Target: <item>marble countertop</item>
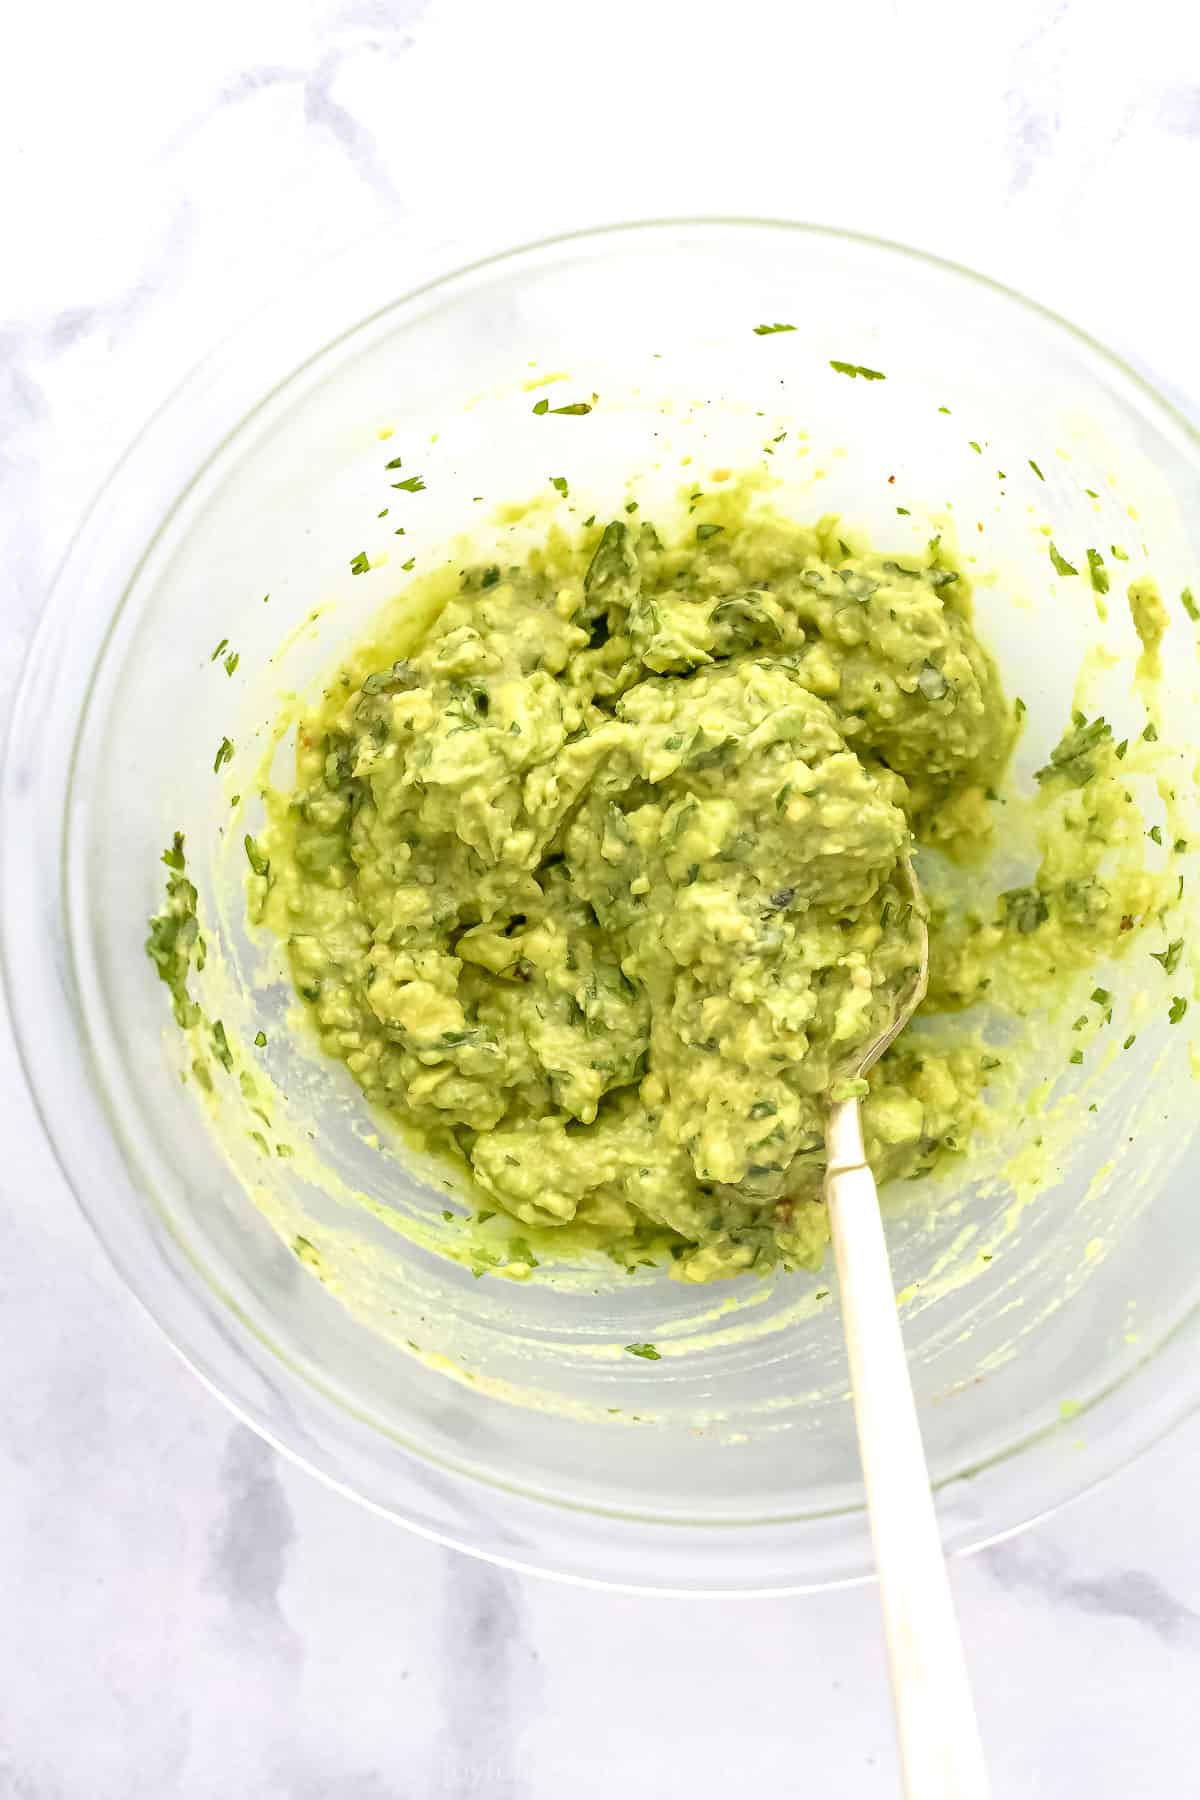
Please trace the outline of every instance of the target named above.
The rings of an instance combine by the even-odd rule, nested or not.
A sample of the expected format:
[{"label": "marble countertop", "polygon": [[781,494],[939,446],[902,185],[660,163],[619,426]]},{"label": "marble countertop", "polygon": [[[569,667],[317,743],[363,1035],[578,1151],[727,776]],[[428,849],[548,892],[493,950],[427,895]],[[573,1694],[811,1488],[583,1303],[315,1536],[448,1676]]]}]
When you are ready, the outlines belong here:
[{"label": "marble countertop", "polygon": [[[988,10],[949,0],[816,0],[788,17],[771,0],[584,9],[538,0],[216,0],[197,13],[142,0],[27,9],[0,69],[0,159],[9,245],[0,336],[0,715],[66,534],[121,448],[187,365],[259,300],[297,280],[320,251],[370,233],[427,233],[440,220],[513,219],[513,238],[554,225],[665,212],[755,212],[843,222],[922,244],[1012,280],[1168,373],[1178,392],[1200,399],[1189,196],[1200,190],[1200,39],[1169,0],[1143,0],[1136,26],[1080,0],[1020,0]],[[782,1602],[680,1602],[590,1592],[508,1574],[434,1547],[362,1511],[280,1459],[200,1388],[123,1290],[76,1211],[28,1104],[7,1030],[1,1026],[0,1528],[4,1629],[0,1637],[0,1800],[543,1800],[756,1794],[894,1795],[898,1785],[875,1596],[870,1588]],[[1192,1717],[1200,1664],[1200,1422],[1071,1510],[953,1571],[997,1796],[1174,1796],[1195,1786]]]}]

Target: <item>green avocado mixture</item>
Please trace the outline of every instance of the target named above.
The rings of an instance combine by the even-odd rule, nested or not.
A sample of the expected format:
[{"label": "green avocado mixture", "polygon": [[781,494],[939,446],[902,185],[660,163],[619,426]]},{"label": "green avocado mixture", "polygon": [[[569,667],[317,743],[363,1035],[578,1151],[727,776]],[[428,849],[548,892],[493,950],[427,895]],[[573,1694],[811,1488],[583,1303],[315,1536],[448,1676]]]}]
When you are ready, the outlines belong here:
[{"label": "green avocado mixture", "polygon": [[[762,514],[665,546],[650,526],[616,521],[573,546],[560,538],[520,567],[472,567],[413,652],[381,664],[378,644],[339,675],[299,734],[297,782],[262,844],[272,869],[261,916],[283,939],[324,1050],[344,1061],[373,1104],[467,1167],[490,1204],[532,1228],[576,1227],[627,1265],[670,1250],[676,1273],[695,1282],[756,1267],[819,1265],[828,1236],[821,1196],[826,1099],[887,1021],[918,957],[911,896],[901,861],[915,841],[968,849],[991,829],[984,796],[1005,765],[1016,732],[992,662],[973,634],[966,581],[932,543],[923,559],[889,560],[843,544],[830,521],[811,529]],[[943,1050],[905,1036],[872,1074],[864,1110],[870,1154],[882,1180],[927,1171],[962,1149],[992,1057],[971,1043]]]},{"label": "green avocado mixture", "polygon": [[[819,1268],[829,1236],[822,1198],[824,1114],[911,981],[919,947],[906,859],[913,848],[929,910],[930,986],[919,1016],[872,1071],[862,1103],[868,1154],[881,1181],[943,1172],[995,1115],[984,1090],[1018,1050],[1021,1027],[1143,938],[1173,991],[1184,946],[1167,924],[1184,884],[1152,711],[1141,733],[1117,742],[1106,719],[1075,714],[1023,800],[1004,776],[1025,706],[1005,700],[992,662],[973,634],[968,583],[934,538],[920,557],[889,558],[844,540],[834,519],[806,528],[728,494],[722,516],[670,544],[626,518],[572,540],[556,529],[520,566],[447,569],[402,597],[299,724],[295,789],[268,793],[268,829],[245,840],[252,916],[277,934],[319,1040],[406,1138],[470,1176],[484,1219],[520,1221],[508,1255],[525,1272],[556,1251],[601,1250],[624,1267],[663,1263],[690,1282],[771,1266]],[[249,1136],[271,1156],[253,1064],[191,993],[207,957],[181,831],[165,853],[167,897],[146,944],[193,1054],[185,1079],[236,1083],[256,1119]],[[1128,605],[1142,645],[1138,691],[1154,677],[1167,614],[1151,581],[1130,584]],[[1114,993],[1095,985],[1070,1029],[1069,1064],[1085,1064],[1113,1015]],[[1138,785],[1169,803],[1148,830]],[[500,1259],[467,1245],[477,1274]],[[1187,996],[1172,993],[1168,1022],[1186,1015]]]}]

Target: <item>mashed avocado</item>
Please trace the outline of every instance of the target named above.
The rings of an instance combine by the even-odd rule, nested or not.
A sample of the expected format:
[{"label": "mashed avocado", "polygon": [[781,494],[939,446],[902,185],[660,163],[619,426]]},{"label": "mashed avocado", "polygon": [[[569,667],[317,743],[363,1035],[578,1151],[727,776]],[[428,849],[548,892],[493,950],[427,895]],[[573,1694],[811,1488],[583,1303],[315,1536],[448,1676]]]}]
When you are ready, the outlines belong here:
[{"label": "mashed avocado", "polygon": [[[372,1104],[468,1167],[489,1204],[546,1233],[573,1224],[626,1264],[669,1248],[679,1275],[697,1281],[754,1267],[819,1265],[827,1236],[821,1193],[825,1095],[883,1024],[915,967],[917,935],[900,861],[915,841],[962,853],[991,829],[985,796],[1005,766],[1015,731],[993,664],[972,633],[966,581],[932,543],[923,559],[890,560],[843,543],[830,522],[808,530],[763,513],[665,546],[650,526],[616,521],[571,547],[561,541],[519,567],[474,567],[408,656],[386,661],[369,652],[341,672],[299,734],[297,783],[266,835],[272,877],[262,916],[283,941],[324,1050],[344,1061]],[[865,1110],[869,1150],[882,1179],[929,1170],[963,1146],[991,1058],[969,1043],[943,1050],[905,1036],[873,1073]],[[946,938],[940,987],[946,1006],[962,1004],[984,931],[1020,937],[1050,913],[1034,888],[1027,907]]]}]

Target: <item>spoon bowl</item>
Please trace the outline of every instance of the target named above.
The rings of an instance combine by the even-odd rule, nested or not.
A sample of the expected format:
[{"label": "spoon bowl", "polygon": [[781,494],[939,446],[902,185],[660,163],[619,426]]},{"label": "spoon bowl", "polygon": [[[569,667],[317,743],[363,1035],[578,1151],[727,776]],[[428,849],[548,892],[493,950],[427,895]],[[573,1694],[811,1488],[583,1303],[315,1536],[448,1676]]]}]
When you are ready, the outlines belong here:
[{"label": "spoon bowl", "polygon": [[853,1068],[853,1079],[862,1079],[876,1064],[911,1020],[923,1001],[928,988],[929,954],[928,911],[911,856],[911,852],[905,852],[900,861],[900,866],[910,891],[919,937],[919,963],[913,981],[904,992],[887,1028],[866,1046]]}]

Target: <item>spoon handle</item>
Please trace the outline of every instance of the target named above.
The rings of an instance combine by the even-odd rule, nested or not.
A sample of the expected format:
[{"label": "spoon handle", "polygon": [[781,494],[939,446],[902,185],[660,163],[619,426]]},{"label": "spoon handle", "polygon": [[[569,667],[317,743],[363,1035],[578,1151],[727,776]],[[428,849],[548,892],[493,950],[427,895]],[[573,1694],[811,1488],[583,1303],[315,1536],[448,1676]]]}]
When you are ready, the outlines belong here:
[{"label": "spoon handle", "polygon": [[986,1800],[989,1789],[971,1692],[942,1549],[898,1315],[874,1178],[866,1160],[859,1106],[856,1099],[835,1103],[828,1116],[826,1197],[837,1265],[860,1451],[880,1589],[905,1794],[911,1800]]}]

